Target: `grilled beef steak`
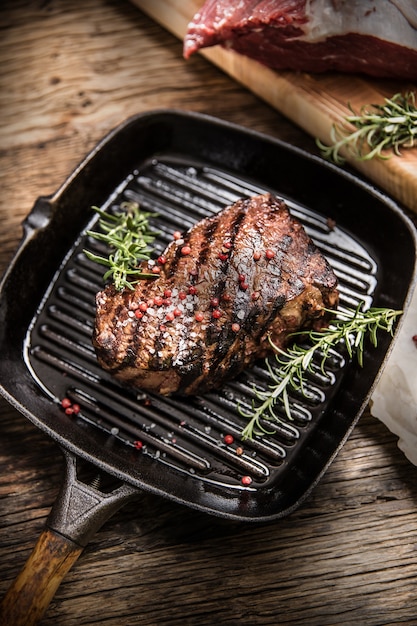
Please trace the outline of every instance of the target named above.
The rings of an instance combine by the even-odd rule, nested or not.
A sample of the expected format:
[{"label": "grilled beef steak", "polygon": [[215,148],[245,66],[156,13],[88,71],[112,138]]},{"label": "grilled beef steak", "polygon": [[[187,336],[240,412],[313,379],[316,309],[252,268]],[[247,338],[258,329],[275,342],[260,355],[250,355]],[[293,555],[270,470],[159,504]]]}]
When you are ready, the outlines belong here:
[{"label": "grilled beef steak", "polygon": [[163,394],[177,393],[190,394],[203,393],[231,379],[270,350],[269,335],[277,345],[284,346],[289,333],[304,328],[322,325],[327,317],[322,307],[334,308],[338,302],[337,281],[332,269],[308,236],[300,223],[290,215],[285,203],[269,194],[242,199],[212,217],[204,219],[185,233],[181,239],[173,240],[158,261],[160,272],[157,279],[140,280],[134,291],[127,289],[119,293],[110,285],[97,295],[97,311],[94,343],[100,364],[117,378],[143,390]]},{"label": "grilled beef steak", "polygon": [[417,79],[417,0],[276,0],[272,1],[256,0],[207,0],[189,24],[184,43],[184,54],[186,58],[200,49],[219,44],[238,52],[276,70],[294,70],[312,72],[334,71],[413,80]]}]

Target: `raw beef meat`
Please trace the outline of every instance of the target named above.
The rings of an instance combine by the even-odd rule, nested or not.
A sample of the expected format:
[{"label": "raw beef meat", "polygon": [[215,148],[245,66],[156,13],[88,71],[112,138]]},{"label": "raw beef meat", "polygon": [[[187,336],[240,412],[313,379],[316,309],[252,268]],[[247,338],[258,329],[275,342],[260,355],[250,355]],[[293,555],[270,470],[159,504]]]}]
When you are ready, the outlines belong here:
[{"label": "raw beef meat", "polygon": [[188,28],[184,43],[184,57],[188,57],[199,49],[220,44],[258,61],[274,70],[294,70],[312,72],[336,71],[350,73],[362,73],[374,76],[413,80],[417,79],[417,0],[243,0],[236,2],[232,0],[207,0],[201,10],[195,15]]}]

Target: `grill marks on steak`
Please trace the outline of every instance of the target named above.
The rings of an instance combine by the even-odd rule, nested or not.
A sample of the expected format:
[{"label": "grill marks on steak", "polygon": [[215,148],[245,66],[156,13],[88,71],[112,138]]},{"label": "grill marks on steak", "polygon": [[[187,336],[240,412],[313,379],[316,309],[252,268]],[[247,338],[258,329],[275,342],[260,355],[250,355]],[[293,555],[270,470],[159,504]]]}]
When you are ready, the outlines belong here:
[{"label": "grill marks on steak", "polygon": [[140,280],[135,289],[116,292],[111,285],[97,295],[97,314],[93,341],[100,364],[117,378],[142,390],[164,394],[176,393],[189,394],[203,393],[226,382],[270,351],[269,337],[279,345],[284,346],[289,333],[300,329],[322,324],[326,317],[323,309],[337,306],[336,278],[330,266],[307,235],[301,224],[290,215],[285,203],[269,194],[248,199],[242,199],[214,216],[201,221],[185,233],[182,239],[171,242],[164,253],[165,260],[156,279]]},{"label": "grill marks on steak", "polygon": [[186,59],[198,50],[219,44],[255,60],[275,70],[289,70],[315,72],[335,71],[412,80],[417,79],[417,0],[352,0],[348,2],[343,0],[244,0],[237,2],[231,0],[207,0],[189,24],[184,41],[184,55]]}]

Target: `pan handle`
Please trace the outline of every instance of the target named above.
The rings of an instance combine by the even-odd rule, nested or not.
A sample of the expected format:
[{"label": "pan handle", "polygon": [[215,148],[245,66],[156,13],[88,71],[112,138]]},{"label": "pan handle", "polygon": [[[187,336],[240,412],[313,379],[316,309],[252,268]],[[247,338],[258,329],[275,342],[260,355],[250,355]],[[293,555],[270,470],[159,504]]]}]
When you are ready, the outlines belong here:
[{"label": "pan handle", "polygon": [[63,450],[66,461],[66,474],[64,482],[46,523],[47,527],[41,534],[32,552],[23,568],[11,586],[0,604],[0,623],[9,626],[33,626],[38,623],[47,609],[61,582],[93,535],[119,508],[129,501],[138,497],[141,491],[123,482],[111,492],[105,493],[79,480],[77,476],[77,457],[68,451]]}]

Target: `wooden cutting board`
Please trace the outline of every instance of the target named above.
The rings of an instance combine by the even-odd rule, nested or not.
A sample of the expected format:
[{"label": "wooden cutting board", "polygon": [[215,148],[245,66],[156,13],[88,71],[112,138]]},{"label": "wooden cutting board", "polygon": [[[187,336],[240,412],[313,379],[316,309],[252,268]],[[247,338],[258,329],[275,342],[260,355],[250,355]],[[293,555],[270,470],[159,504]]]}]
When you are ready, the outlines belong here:
[{"label": "wooden cutting board", "polygon": [[[417,92],[417,85],[403,82],[368,79],[357,76],[335,74],[323,75],[315,75],[303,73],[273,71],[254,61],[232,51],[217,46],[201,52],[204,56],[313,136],[319,138],[325,143],[330,143],[330,133],[333,123],[341,123],[349,113],[348,102],[357,111],[364,105],[383,102],[384,97],[390,97],[400,91],[412,90]],[[404,150],[401,157],[393,156],[388,160],[375,159],[368,162],[362,162],[349,158],[350,164],[387,192],[413,211],[417,212],[417,148]],[[194,15],[203,4],[203,0],[132,0],[136,5],[151,17],[182,40],[185,35],[188,24]]]}]

